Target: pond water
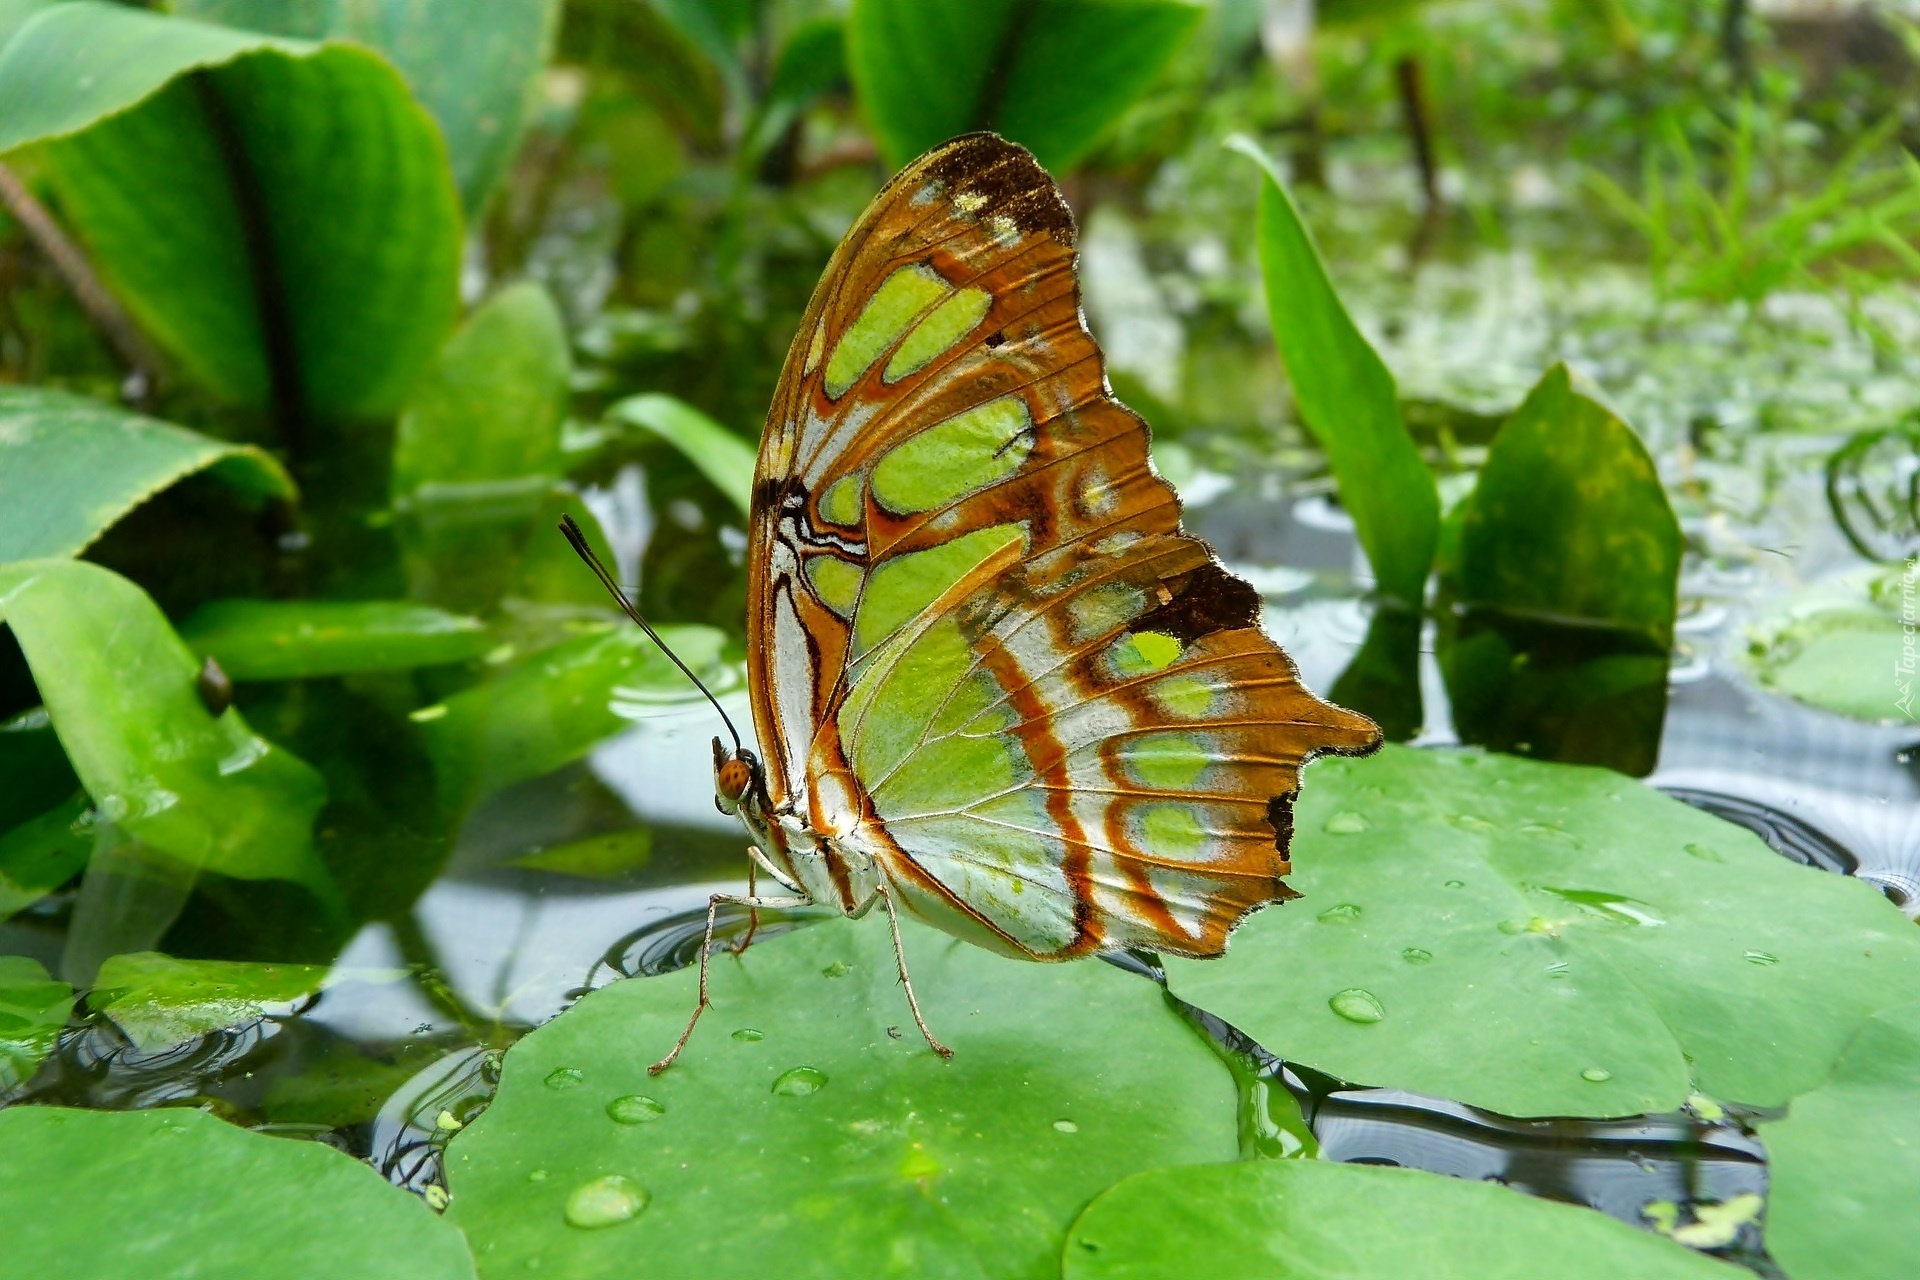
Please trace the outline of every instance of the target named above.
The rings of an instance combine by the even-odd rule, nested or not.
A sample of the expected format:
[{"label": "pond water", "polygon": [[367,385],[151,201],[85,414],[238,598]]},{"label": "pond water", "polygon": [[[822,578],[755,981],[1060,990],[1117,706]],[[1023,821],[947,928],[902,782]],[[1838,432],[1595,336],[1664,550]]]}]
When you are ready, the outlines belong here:
[{"label": "pond water", "polygon": [[[435,1182],[445,1138],[487,1103],[505,1048],[594,986],[691,962],[711,891],[744,889],[743,834],[711,805],[710,710],[690,697],[639,693],[619,710],[632,726],[579,761],[488,796],[452,827],[433,818],[430,775],[380,707],[396,695],[378,680],[242,688],[239,705],[267,733],[278,720],[326,726],[378,781],[341,839],[369,842],[358,926],[336,944],[300,934],[301,905],[257,897],[238,910],[152,882],[137,866],[97,858],[84,883],[0,926],[0,952],[34,956],[57,974],[145,945],[186,955],[297,956],[334,967],[318,996],[161,1052],[143,1051],[104,1017],[68,1031],[39,1073],[0,1099],[107,1108],[199,1103],[251,1128],[315,1136],[372,1161],[397,1183],[420,1190]],[[1476,464],[1492,424],[1554,359],[1573,359],[1608,391],[1657,456],[1688,537],[1678,644],[1652,784],[1756,832],[1783,857],[1874,883],[1911,915],[1920,913],[1920,728],[1889,711],[1883,724],[1847,718],[1775,693],[1746,658],[1753,630],[1792,593],[1868,567],[1829,511],[1826,461],[1849,437],[1893,423],[1920,402],[1914,361],[1867,337],[1827,298],[1786,297],[1756,316],[1701,304],[1657,305],[1641,281],[1603,267],[1557,280],[1534,251],[1443,257],[1411,271],[1404,250],[1361,254],[1337,236],[1328,243],[1356,311],[1458,474]],[[1251,320],[1246,265],[1221,245],[1159,224],[1147,210],[1101,210],[1087,229],[1088,308],[1128,399],[1158,401],[1159,461],[1188,501],[1188,524],[1266,597],[1268,627],[1316,689],[1328,689],[1368,631],[1365,562],[1313,451],[1289,422],[1270,348]],[[1507,1119],[1442,1099],[1348,1085],[1287,1064],[1284,1045],[1258,1046],[1195,1010],[1200,1025],[1242,1055],[1242,1132],[1250,1152],[1284,1157],[1313,1144],[1332,1160],[1401,1165],[1508,1184],[1646,1225],[1649,1205],[1718,1202],[1766,1188],[1765,1152],[1741,1116],[1714,1107],[1614,1121]],[[613,539],[624,578],[671,569],[683,538],[700,572],[738,572],[739,544],[700,504],[626,466],[585,495]],[[1418,683],[1425,711],[1420,742],[1442,750],[1459,741],[1428,624]],[[1920,307],[1874,301],[1885,332],[1920,335]],[[383,862],[442,867],[425,888],[383,880]],[[1730,1254],[1768,1274],[1758,1230],[1746,1224]],[[1401,244],[1363,219],[1355,243]],[[751,719],[738,687],[720,695],[737,721]],[[744,919],[723,911],[722,932],[736,936]]]}]

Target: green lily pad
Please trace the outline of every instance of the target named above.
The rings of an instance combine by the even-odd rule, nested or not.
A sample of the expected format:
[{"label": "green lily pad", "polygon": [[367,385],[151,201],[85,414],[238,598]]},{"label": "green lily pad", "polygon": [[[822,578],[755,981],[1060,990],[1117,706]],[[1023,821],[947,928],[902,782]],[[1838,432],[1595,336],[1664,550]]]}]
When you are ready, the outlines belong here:
[{"label": "green lily pad", "polygon": [[53,1048],[72,1011],[74,999],[70,985],[52,978],[40,963],[26,956],[0,956],[0,1095],[32,1077],[40,1063]]},{"label": "green lily pad", "polygon": [[1920,1183],[1920,1003],[1880,1013],[1861,1029],[1824,1085],[1793,1100],[1786,1117],[1760,1126],[1769,1157],[1770,1190],[1766,1231],[1767,1250],[1797,1280],[1894,1280],[1914,1274],[1914,1251],[1911,1230],[1912,1192]]},{"label": "green lily pad", "polygon": [[1255,1276],[1277,1280],[1530,1280],[1547,1275],[1559,1280],[1732,1280],[1749,1274],[1587,1209],[1531,1197],[1499,1186],[1407,1170],[1305,1160],[1287,1160],[1150,1171],[1127,1179],[1095,1199],[1075,1224],[1062,1259],[1064,1280],[1183,1280],[1197,1276]]},{"label": "green lily pad", "polygon": [[4,920],[60,887],[85,865],[95,845],[93,809],[84,792],[30,820],[0,834],[0,920]]},{"label": "green lily pad", "polygon": [[669,395],[649,393],[626,398],[609,407],[607,418],[649,432],[676,448],[739,509],[743,516],[750,513],[751,490],[756,461],[754,446],[695,408]]},{"label": "green lily pad", "polygon": [[[1149,982],[1098,962],[1043,966],[1007,960],[906,921],[904,943],[923,1011],[957,1054],[944,1063],[918,1037],[899,986],[886,922],[878,914],[860,921],[827,921],[758,943],[742,957],[715,955],[713,1004],[676,1067],[650,1078],[645,1064],[671,1046],[696,998],[693,970],[603,988],[509,1050],[495,1103],[451,1142],[447,1169],[453,1209],[489,1275],[522,1275],[532,1266],[577,1280],[630,1275],[781,1276],[1053,1277],[1069,1222],[1090,1197],[1120,1176],[1166,1163],[1233,1159],[1237,1151],[1235,1089],[1225,1064]],[[645,1206],[600,1230],[568,1224],[586,1209],[621,1211]]]},{"label": "green lily pad", "polygon": [[[596,743],[624,729],[656,707],[700,697],[668,657],[636,627],[623,625],[599,634],[583,636],[542,651],[497,678],[412,714],[437,770],[443,803],[456,807],[486,793],[547,772],[584,755]],[[716,629],[691,625],[658,627],[661,638],[712,687],[726,687],[735,670],[720,663],[725,637]]]},{"label": "green lily pad", "polygon": [[1203,8],[1180,0],[1052,0],[1036,5],[1017,0],[855,0],[848,19],[846,58],[857,94],[889,165],[900,167],[922,151],[969,130],[989,128],[1029,148],[1051,170],[1071,168],[1123,112],[1148,89],[1204,15]]},{"label": "green lily pad", "polygon": [[1920,716],[1920,697],[1916,697],[1916,668],[1920,662],[1900,616],[1905,569],[1876,578],[1871,570],[1854,572],[1792,592],[1771,605],[1748,629],[1746,647],[1739,657],[1749,675],[1761,686],[1813,707],[1869,722],[1910,724]]},{"label": "green lily pad", "polygon": [[0,387],[0,561],[78,554],[134,507],[186,476],[205,470],[246,498],[294,498],[295,487],[278,462],[258,448],[233,444],[82,397],[44,389]]},{"label": "green lily pad", "polygon": [[489,650],[493,641],[479,619],[398,601],[277,601],[234,599],[209,602],[181,624],[180,636],[192,649],[211,656],[232,679],[241,681],[284,680],[372,671],[398,670],[470,660]]},{"label": "green lily pad", "polygon": [[325,781],[309,765],[252,732],[236,708],[214,716],[202,702],[195,683],[202,663],[187,650],[152,599],[134,583],[92,563],[68,560],[33,560],[0,567],[0,616],[18,640],[66,755],[102,815],[148,846],[184,864],[242,878],[298,880],[319,890],[328,884],[312,848],[312,823],[326,799]]},{"label": "green lily pad", "polygon": [[638,827],[594,836],[557,846],[533,851],[511,859],[514,866],[592,880],[622,880],[651,861],[653,836],[649,828]]},{"label": "green lily pad", "polygon": [[1621,1115],[1677,1109],[1694,1084],[1714,1098],[1772,1107],[1818,1084],[1861,1023],[1920,978],[1920,934],[1871,885],[1797,866],[1771,853],[1756,836],[1609,771],[1462,752],[1388,747],[1371,760],[1325,760],[1310,766],[1296,813],[1292,883],[1306,899],[1260,913],[1235,935],[1229,954],[1216,961],[1167,960],[1171,990],[1249,1033],[1269,1050],[1351,1082],[1411,1089],[1515,1115]]},{"label": "green lily pad", "polygon": [[34,1106],[0,1110],[0,1145],[9,1155],[0,1165],[0,1215],[8,1222],[7,1267],[21,1276],[138,1276],[153,1280],[252,1280],[266,1274],[333,1280],[403,1275],[412,1280],[471,1280],[474,1265],[461,1235],[414,1197],[393,1187],[366,1165],[324,1144],[255,1135],[198,1110],[182,1109],[109,1113]]},{"label": "green lily pad", "polygon": [[165,1048],[223,1028],[247,1024],[269,1012],[282,1011],[321,988],[329,972],[324,966],[179,959],[155,951],[111,956],[101,964],[89,1005],[110,1018],[130,1039],[145,1050]]}]

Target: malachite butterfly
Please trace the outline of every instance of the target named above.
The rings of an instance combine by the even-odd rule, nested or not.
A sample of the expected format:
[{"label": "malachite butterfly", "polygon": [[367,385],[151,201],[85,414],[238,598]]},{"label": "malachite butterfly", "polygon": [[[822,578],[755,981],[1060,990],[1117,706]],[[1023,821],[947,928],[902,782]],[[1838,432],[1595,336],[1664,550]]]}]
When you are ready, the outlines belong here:
[{"label": "malachite butterfly", "polygon": [[1250,911],[1297,895],[1284,883],[1293,803],[1303,765],[1318,753],[1365,754],[1381,741],[1372,721],[1315,697],[1259,625],[1260,597],[1182,529],[1176,494],[1152,469],[1146,423],[1114,398],[1079,305],[1073,217],[1058,187],[1025,149],[983,132],[938,146],[889,181],[846,235],[819,284],[787,356],[759,449],[750,523],[747,674],[761,755],[714,740],[717,800],[753,837],[752,861],[793,892],[785,898],[716,896],[750,906],[829,904],[854,917],[882,905],[898,943],[897,908],[1010,957],[1059,961],[1127,947],[1215,957]]}]

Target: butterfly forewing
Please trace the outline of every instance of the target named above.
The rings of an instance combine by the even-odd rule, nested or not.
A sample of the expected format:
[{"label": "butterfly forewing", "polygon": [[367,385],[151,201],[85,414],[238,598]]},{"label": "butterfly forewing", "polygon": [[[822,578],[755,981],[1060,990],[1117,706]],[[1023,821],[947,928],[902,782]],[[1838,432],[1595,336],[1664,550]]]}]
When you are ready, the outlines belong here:
[{"label": "butterfly forewing", "polygon": [[750,555],[749,663],[773,796],[854,856],[871,856],[908,906],[951,932],[1015,954],[1057,959],[1122,945],[1208,956],[1249,909],[1293,895],[1281,881],[1298,769],[1316,753],[1370,751],[1379,733],[1367,719],[1324,703],[1300,685],[1290,660],[1258,630],[1259,597],[1180,530],[1178,501],[1149,465],[1146,426],[1109,394],[1100,353],[1080,318],[1071,216],[1053,183],[1027,152],[990,135],[969,135],[928,154],[889,184],[842,243],[794,340],[760,451]]}]

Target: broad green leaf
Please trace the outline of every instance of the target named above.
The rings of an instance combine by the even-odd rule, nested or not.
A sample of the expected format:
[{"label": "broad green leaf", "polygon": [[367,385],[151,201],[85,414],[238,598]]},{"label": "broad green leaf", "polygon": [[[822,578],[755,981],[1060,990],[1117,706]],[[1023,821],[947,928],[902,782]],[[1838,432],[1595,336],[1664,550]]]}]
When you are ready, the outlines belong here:
[{"label": "broad green leaf", "polygon": [[1910,723],[1920,714],[1920,699],[1916,699],[1913,643],[1900,618],[1901,594],[1914,572],[1903,565],[1889,576],[1882,591],[1870,572],[1853,572],[1805,587],[1770,603],[1749,627],[1740,660],[1750,676],[1765,688],[1817,708],[1871,722]]},{"label": "broad green leaf", "polygon": [[[1013,1279],[1054,1276],[1069,1221],[1094,1193],[1125,1174],[1169,1163],[1234,1159],[1237,1152],[1235,1087],[1224,1063],[1169,1006],[1153,983],[1098,962],[1045,966],[1004,959],[907,920],[903,941],[922,1009],[957,1056],[944,1063],[918,1037],[899,985],[886,922],[878,912],[860,921],[829,920],[757,944],[743,956],[715,955],[711,1008],[676,1067],[650,1078],[645,1065],[674,1042],[696,997],[693,969],[601,989],[509,1050],[494,1105],[452,1141],[447,1168],[452,1210],[491,1274],[520,1275],[531,1262],[575,1280],[632,1276],[638,1258],[657,1275],[831,1277],[887,1275]],[[648,1203],[631,1221],[591,1231],[568,1225],[567,1210],[608,1176],[642,1187]]]},{"label": "broad green leaf", "polygon": [[664,394],[642,394],[620,400],[609,408],[606,416],[620,423],[637,427],[662,439],[681,452],[745,515],[750,514],[752,484],[756,460],[754,446],[686,402]]},{"label": "broad green leaf", "polygon": [[1203,8],[1178,0],[855,0],[848,20],[846,57],[857,94],[889,164],[899,168],[922,152],[958,134],[987,128],[1031,149],[1043,165],[1056,171],[1071,168],[1125,109],[1145,92],[1203,16]]},{"label": "broad green leaf", "polygon": [[268,1274],[315,1280],[357,1280],[400,1274],[412,1280],[471,1280],[475,1273],[466,1243],[415,1196],[399,1191],[366,1165],[323,1143],[261,1136],[189,1107],[115,1113],[34,1106],[0,1110],[0,1215],[8,1224],[7,1265],[21,1276],[138,1276],[161,1280],[246,1280]]},{"label": "broad green leaf", "polygon": [[1913,1274],[1914,1249],[1911,1231],[1912,1190],[1920,1184],[1920,1005],[1909,1005],[1877,1015],[1862,1028],[1824,1085],[1793,1100],[1785,1118],[1760,1125],[1768,1156],[1770,1190],[1766,1218],[1766,1241],[1769,1253],[1797,1280],[1896,1280]]},{"label": "broad green leaf", "polygon": [[[32,1077],[44,1057],[51,1051],[75,1004],[72,989],[67,983],[53,979],[39,962],[27,957],[0,955],[0,1096]],[[0,1164],[12,1164],[16,1158],[9,1150],[9,1160]]]},{"label": "broad green leaf", "polygon": [[0,834],[0,920],[4,920],[62,886],[84,867],[95,845],[92,808],[84,794],[80,794]]},{"label": "broad green leaf", "polygon": [[391,601],[274,601],[231,598],[206,604],[181,624],[180,636],[192,650],[211,656],[232,679],[244,681],[297,679],[369,671],[395,670],[466,661],[487,652],[493,642],[480,620],[420,605]]},{"label": "broad green leaf", "polygon": [[311,845],[312,822],[325,800],[325,782],[308,765],[252,732],[236,709],[212,716],[195,690],[201,662],[188,651],[149,596],[134,584],[99,566],[72,560],[37,560],[0,567],[0,616],[19,642],[65,752],[102,816],[147,845],[185,864],[235,877],[299,879],[319,889],[324,882]]},{"label": "broad green leaf", "polygon": [[[412,713],[437,770],[442,804],[456,808],[485,793],[549,771],[585,754],[592,746],[646,716],[652,708],[699,696],[665,654],[635,627],[624,625],[600,634],[584,636],[540,652],[498,678]],[[665,642],[712,687],[732,670],[719,662],[725,637],[712,627],[667,625],[657,628]]]},{"label": "broad green leaf", "polygon": [[445,138],[452,171],[468,214],[478,209],[513,159],[521,137],[532,85],[551,51],[559,6],[556,0],[488,0],[484,21],[476,21],[470,0],[328,0],[171,0],[172,12],[187,17],[283,36],[354,41],[372,47],[393,62],[404,75],[416,98],[431,112]]},{"label": "broad green leaf", "polygon": [[1457,554],[1446,583],[1452,607],[1442,631],[1441,660],[1459,733],[1469,742],[1568,762],[1602,764],[1637,776],[1650,772],[1656,762],[1665,709],[1682,539],[1653,462],[1633,430],[1575,383],[1564,365],[1544,376],[1496,435],[1476,487],[1462,508]]},{"label": "broad green leaf", "polygon": [[80,553],[123,515],[164,488],[189,475],[206,471],[248,499],[294,499],[295,487],[278,462],[260,449],[226,442],[86,398],[39,388],[0,387],[0,562]]},{"label": "broad green leaf", "polygon": [[512,859],[513,866],[591,880],[622,880],[651,861],[653,838],[650,828],[638,827],[594,836],[554,847],[538,849]]},{"label": "broad green leaf", "polygon": [[397,430],[392,485],[395,499],[455,486],[525,484],[532,477],[555,477],[560,471],[560,428],[565,414],[570,360],[562,319],[546,291],[535,283],[510,285],[486,301],[451,338],[412,393]]},{"label": "broad green leaf", "polygon": [[1411,1089],[1514,1115],[1621,1115],[1677,1109],[1690,1087],[1728,1101],[1772,1107],[1819,1083],[1859,1024],[1920,980],[1920,935],[1871,885],[1795,865],[1769,851],[1756,836],[1610,771],[1465,752],[1388,747],[1370,760],[1323,759],[1308,770],[1296,812],[1292,883],[1306,899],[1262,912],[1238,932],[1222,960],[1167,960],[1170,989],[1245,1031],[1272,1052],[1351,1082]]},{"label": "broad green leaf", "polygon": [[1262,171],[1257,238],[1270,320],[1301,418],[1325,454],[1382,593],[1407,606],[1418,608],[1435,555],[1440,506],[1434,481],[1403,423],[1393,376],[1352,321],[1334,289],[1311,236],[1271,160],[1250,140],[1236,137],[1230,145],[1256,162]]},{"label": "broad green leaf", "polygon": [[62,0],[0,0],[0,49],[4,47],[18,28],[30,17]]},{"label": "broad green leaf", "polygon": [[1536,1198],[1503,1187],[1408,1170],[1306,1160],[1284,1160],[1157,1170],[1130,1177],[1099,1196],[1076,1221],[1063,1256],[1064,1280],[1180,1280],[1200,1276],[1257,1276],[1267,1280],[1410,1280],[1619,1280],[1736,1280],[1749,1274],[1587,1209]]},{"label": "broad green leaf", "polygon": [[31,18],[0,54],[0,151],[50,139],[43,156],[60,204],[105,280],[147,332],[197,380],[231,403],[274,411],[293,445],[305,423],[382,417],[392,412],[442,339],[455,313],[462,228],[458,199],[438,130],[393,67],[363,48],[280,40],[122,6],[75,0]]},{"label": "broad green leaf", "polygon": [[247,1024],[276,1009],[282,1011],[321,988],[329,970],[322,966],[180,959],[153,951],[112,956],[101,963],[88,1003],[111,1019],[136,1045],[149,1052],[179,1044],[217,1030]]}]

